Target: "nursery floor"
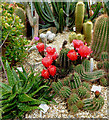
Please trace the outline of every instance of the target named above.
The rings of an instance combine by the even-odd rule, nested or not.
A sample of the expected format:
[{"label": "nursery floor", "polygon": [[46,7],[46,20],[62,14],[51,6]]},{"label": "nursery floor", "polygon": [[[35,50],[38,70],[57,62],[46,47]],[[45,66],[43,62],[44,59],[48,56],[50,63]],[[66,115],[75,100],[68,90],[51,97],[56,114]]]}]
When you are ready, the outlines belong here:
[{"label": "nursery floor", "polygon": [[[58,104],[59,105],[52,105],[54,104],[48,105],[49,108],[47,112],[45,113],[43,113],[38,110],[33,111],[31,114],[26,114],[26,116],[24,117],[29,118],[107,118],[107,87],[104,87],[100,86],[101,88],[101,93],[104,99],[104,104],[103,108],[98,111],[91,112],[87,111],[80,111],[79,109],[78,113],[75,114],[75,115],[69,112],[68,111],[66,107],[66,103],[64,102],[63,101],[61,98],[56,96],[54,99]],[[93,99],[94,95],[93,92],[91,96]]]}]

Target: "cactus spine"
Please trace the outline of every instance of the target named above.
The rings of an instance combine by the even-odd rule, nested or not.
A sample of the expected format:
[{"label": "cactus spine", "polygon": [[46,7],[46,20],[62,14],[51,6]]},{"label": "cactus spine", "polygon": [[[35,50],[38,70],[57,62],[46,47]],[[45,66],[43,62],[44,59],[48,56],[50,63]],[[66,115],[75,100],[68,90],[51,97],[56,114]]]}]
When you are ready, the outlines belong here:
[{"label": "cactus spine", "polygon": [[79,2],[76,4],[75,15],[75,21],[76,31],[77,33],[81,33],[82,28],[83,24],[84,14],[84,3],[83,2]]},{"label": "cactus spine", "polygon": [[93,40],[91,47],[92,51],[93,51],[92,56],[94,59],[98,59],[99,61],[101,53],[101,52],[106,51],[108,51],[109,47],[108,49],[109,37],[109,17],[106,15],[102,15],[98,17],[95,23],[94,29]]},{"label": "cactus spine", "polygon": [[83,29],[85,37],[85,40],[88,46],[90,45],[92,38],[92,33],[93,23],[91,21],[87,21],[83,26],[84,28]]},{"label": "cactus spine", "polygon": [[59,32],[61,32],[61,34],[64,28],[64,15],[62,7],[59,12]]}]

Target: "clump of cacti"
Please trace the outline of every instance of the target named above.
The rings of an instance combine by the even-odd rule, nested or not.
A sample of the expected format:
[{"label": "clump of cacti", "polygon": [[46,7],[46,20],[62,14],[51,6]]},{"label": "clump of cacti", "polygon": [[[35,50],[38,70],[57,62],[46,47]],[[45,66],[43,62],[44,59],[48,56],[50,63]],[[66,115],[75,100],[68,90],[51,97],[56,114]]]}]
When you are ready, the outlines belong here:
[{"label": "clump of cacti", "polygon": [[104,15],[99,16],[96,20],[94,28],[93,41],[91,47],[91,48],[93,52],[91,55],[94,59],[99,60],[100,60],[100,56],[103,51],[108,51],[108,47],[109,39],[108,40],[109,36],[109,18],[106,14],[102,14]]},{"label": "clump of cacti", "polygon": [[85,40],[88,45],[88,47],[91,43],[92,37],[92,33],[93,23],[90,21],[86,21],[88,22],[84,23],[83,27],[84,37],[85,35]]},{"label": "clump of cacti", "polygon": [[75,32],[73,32],[69,34],[69,42],[71,43],[74,39],[81,40],[84,42],[84,35],[79,33],[80,34],[76,34]]},{"label": "clump of cacti", "polygon": [[102,77],[100,80],[100,84],[104,86],[107,86],[108,85],[109,73],[108,74],[109,70],[109,63],[108,59],[109,61],[109,56],[107,52],[102,52],[101,55],[100,60],[97,64],[97,68],[99,69],[103,69],[106,73],[105,78]]},{"label": "clump of cacti", "polygon": [[104,104],[104,99],[99,93],[99,91],[96,91],[95,93],[95,97],[92,99],[87,99],[83,100],[83,105],[84,103],[83,108],[85,110],[87,110],[96,111],[100,109],[101,109]]},{"label": "clump of cacti", "polygon": [[79,2],[76,4],[75,15],[75,23],[76,29],[76,33],[81,33],[82,28],[83,24],[84,16],[85,6],[83,2]]},{"label": "clump of cacti", "polygon": [[[89,81],[94,81],[99,79],[105,75],[105,71],[103,70],[98,70],[91,72],[87,72],[87,69],[85,68],[89,67],[84,65],[84,64],[80,64],[75,67],[75,71],[79,74],[82,80]],[[86,70],[86,71],[85,72],[85,70]]]}]

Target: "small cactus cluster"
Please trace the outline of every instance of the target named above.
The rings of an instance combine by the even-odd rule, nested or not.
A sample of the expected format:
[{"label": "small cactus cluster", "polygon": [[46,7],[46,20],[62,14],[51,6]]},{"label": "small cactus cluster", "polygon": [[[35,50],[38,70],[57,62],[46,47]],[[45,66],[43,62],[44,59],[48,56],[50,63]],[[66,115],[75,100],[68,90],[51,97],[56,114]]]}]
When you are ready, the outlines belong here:
[{"label": "small cactus cluster", "polygon": [[105,77],[103,77],[100,79],[100,83],[101,85],[106,86],[108,85],[109,73],[109,63],[108,59],[109,61],[109,56],[107,52],[102,52],[101,55],[100,60],[97,64],[97,68],[99,69],[103,69],[106,73]]},{"label": "small cactus cluster", "polygon": [[[85,41],[87,44],[89,46],[91,42],[92,38],[92,33],[93,23],[90,21],[85,22],[87,23],[83,23],[85,10],[85,4],[83,2],[79,2],[76,4],[75,15],[75,19],[76,33],[79,33],[79,35],[82,31],[83,28],[84,39],[83,37],[82,40],[83,42],[85,38]],[[71,42],[70,39],[69,41]],[[73,35],[74,37],[74,34]]]},{"label": "small cactus cluster", "polygon": [[68,77],[64,78],[64,80],[58,80],[58,82],[53,82],[52,85],[53,90],[61,97],[67,99],[68,107],[68,108],[71,112],[75,113],[79,110],[77,109],[81,109],[83,105],[82,104],[81,100],[85,98],[89,98],[90,96],[90,87],[89,83],[84,82],[82,83],[78,73],[74,72],[74,73],[69,75]]},{"label": "small cactus cluster", "polygon": [[71,32],[73,33],[69,34],[69,42],[71,43],[74,39],[81,40],[84,42],[84,35],[80,34],[81,33],[76,34],[76,32]]},{"label": "small cactus cluster", "polygon": [[[90,72],[89,70],[90,70],[90,66],[89,65],[90,62],[88,60],[85,60],[85,62],[83,62],[82,64],[80,64],[75,67],[75,70],[80,76],[82,80],[89,81],[91,82],[91,81],[94,81],[99,79],[105,75],[105,71],[104,70],[96,70],[96,71]],[[84,64],[86,62],[87,63],[87,65]],[[89,67],[89,69],[87,67]],[[87,62],[86,61],[87,61]],[[87,65],[88,65],[88,66]]]},{"label": "small cactus cluster", "polygon": [[[100,95],[98,91],[95,92],[95,97],[92,99],[87,99],[83,100],[83,110],[86,110],[97,111],[102,108],[102,107],[104,104],[104,98]],[[96,94],[97,94],[97,95],[96,96]]]},{"label": "small cactus cluster", "polygon": [[103,51],[107,51],[108,53],[109,49],[108,45],[109,43],[109,16],[105,15],[107,14],[102,14],[104,15],[99,16],[96,20],[94,28],[93,41],[91,47],[91,48],[93,52],[91,55],[95,60],[100,60],[100,56]]}]

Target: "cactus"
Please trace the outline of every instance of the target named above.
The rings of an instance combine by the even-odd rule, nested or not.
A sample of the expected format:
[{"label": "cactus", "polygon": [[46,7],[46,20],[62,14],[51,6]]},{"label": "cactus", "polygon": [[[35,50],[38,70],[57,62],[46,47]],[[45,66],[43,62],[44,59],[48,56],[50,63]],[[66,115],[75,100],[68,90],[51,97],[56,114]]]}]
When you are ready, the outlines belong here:
[{"label": "cactus", "polygon": [[107,81],[108,82],[106,78],[102,77],[100,80],[100,83],[101,85],[106,87],[108,85]]},{"label": "cactus", "polygon": [[99,61],[97,64],[97,68],[100,69],[102,69],[103,65],[103,62]]},{"label": "cactus", "polygon": [[[76,2],[71,3],[67,2],[56,2],[52,1],[50,5],[49,4],[48,2],[35,2],[34,4],[37,12],[40,17],[47,25],[48,27],[48,25],[50,26],[54,26],[56,27],[58,31],[62,32],[63,28],[66,26],[70,28],[74,25],[74,22],[71,21],[74,21],[74,17],[71,16],[74,16],[75,6],[76,6]],[[74,6],[72,7],[74,8],[69,7],[69,4]],[[63,19],[64,18],[65,20],[64,21],[66,21],[67,22],[63,22]],[[40,26],[42,26],[41,24]]]},{"label": "cactus", "polygon": [[75,15],[75,23],[76,29],[76,33],[81,33],[82,27],[83,26],[84,12],[85,8],[84,7],[84,3],[83,2],[79,2],[76,4]]},{"label": "cactus", "polygon": [[82,82],[82,86],[84,86],[89,92],[90,90],[90,84],[87,82]]},{"label": "cactus", "polygon": [[95,23],[94,29],[93,40],[91,47],[91,48],[93,52],[91,55],[94,59],[100,60],[100,56],[103,51],[108,51],[109,36],[109,17],[106,15],[102,15],[98,17]]},{"label": "cactus", "polygon": [[83,108],[83,104],[84,105],[82,100],[79,100],[76,104],[76,106],[80,109],[82,109]]},{"label": "cactus", "polygon": [[60,90],[63,86],[61,81],[59,79],[57,83],[55,82],[52,83],[52,87],[55,92],[58,93],[59,93]]},{"label": "cactus", "polygon": [[59,12],[59,32],[61,32],[61,34],[64,28],[64,15],[62,7]]},{"label": "cactus", "polygon": [[102,107],[104,104],[104,100],[102,96],[97,97],[99,98],[94,97],[93,99],[85,99],[83,102],[84,106],[83,104],[83,109],[86,110],[97,111],[102,108]]},{"label": "cactus", "polygon": [[59,94],[60,96],[64,98],[68,98],[70,96],[71,92],[70,88],[66,86],[64,86],[60,89]]},{"label": "cactus", "polygon": [[76,113],[77,113],[79,109],[78,108],[76,105],[72,105],[70,108],[71,113],[75,114]]},{"label": "cactus", "polygon": [[82,64],[85,70],[85,72],[90,72],[90,61],[86,59],[82,62]]},{"label": "cactus", "polygon": [[87,91],[85,87],[83,86],[82,86],[78,88],[77,93],[78,91],[78,95],[81,99],[85,98]]},{"label": "cactus", "polygon": [[70,43],[74,40],[72,39],[76,39],[76,33],[75,32],[71,32],[73,33],[69,34],[69,41]]},{"label": "cactus", "polygon": [[90,45],[92,38],[92,33],[93,23],[90,21],[86,21],[88,22],[84,23],[83,27],[83,31],[85,36],[85,40],[88,46]]},{"label": "cactus", "polygon": [[81,80],[79,75],[77,74],[79,73],[74,72],[74,75],[72,75],[69,81],[70,81],[70,85],[71,89],[75,89],[79,88],[80,85],[81,87]]},{"label": "cactus", "polygon": [[84,35],[80,34],[81,33],[77,34],[75,32],[71,32],[73,33],[69,34],[69,42],[71,43],[74,39],[81,40],[84,42]]},{"label": "cactus", "polygon": [[26,35],[26,31],[27,33],[26,28],[26,15],[25,11],[21,8],[20,7],[16,7],[14,12],[15,12],[16,15],[20,17],[18,18],[20,18],[22,22],[25,26],[22,30],[22,31],[25,37]]},{"label": "cactus", "polygon": [[101,55],[100,59],[101,61],[108,60],[109,58],[109,56],[107,52],[102,52]]},{"label": "cactus", "polygon": [[104,70],[97,70],[93,72],[85,72],[85,70],[82,64],[80,64],[75,67],[75,71],[79,74],[82,80],[89,81],[94,81],[104,76],[105,74]]},{"label": "cactus", "polygon": [[76,93],[72,93],[69,97],[67,101],[68,105],[69,106],[70,106],[78,102],[80,99]]}]

